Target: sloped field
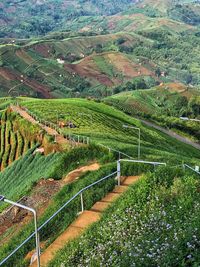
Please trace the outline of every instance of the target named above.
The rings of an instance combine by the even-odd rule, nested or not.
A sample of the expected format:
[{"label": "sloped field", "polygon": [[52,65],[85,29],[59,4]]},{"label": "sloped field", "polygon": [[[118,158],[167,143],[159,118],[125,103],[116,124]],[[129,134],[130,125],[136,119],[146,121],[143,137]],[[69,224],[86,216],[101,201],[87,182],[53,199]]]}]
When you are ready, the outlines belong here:
[{"label": "sloped field", "polygon": [[9,165],[16,160],[26,153],[28,149],[33,148],[39,140],[38,137],[38,128],[36,127],[31,126],[30,124],[13,114],[8,111],[1,113],[0,130],[0,164],[1,170],[3,170]]}]

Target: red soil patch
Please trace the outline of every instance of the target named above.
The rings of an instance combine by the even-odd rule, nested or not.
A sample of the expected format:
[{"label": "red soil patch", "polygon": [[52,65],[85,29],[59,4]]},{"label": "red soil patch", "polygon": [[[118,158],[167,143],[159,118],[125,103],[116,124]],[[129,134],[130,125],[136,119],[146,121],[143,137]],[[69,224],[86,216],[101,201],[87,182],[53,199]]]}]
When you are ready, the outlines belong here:
[{"label": "red soil patch", "polygon": [[20,81],[23,80],[23,84],[31,88],[35,91],[42,94],[44,98],[51,98],[50,89],[48,86],[41,84],[34,80],[26,77],[23,77],[22,79],[21,75],[5,68],[0,68],[0,75],[7,80],[10,80],[22,82]]},{"label": "red soil patch", "polygon": [[107,86],[113,86],[114,84],[114,82],[105,74],[101,73],[97,66],[96,65],[92,57],[91,56],[86,58],[78,64],[66,64],[65,66],[66,70],[72,73],[75,73],[85,78],[86,77],[90,79],[98,81],[98,82]]},{"label": "red soil patch", "polygon": [[48,58],[50,57],[50,53],[48,53],[52,50],[51,49],[50,45],[42,43],[40,44],[38,44],[31,47],[38,53],[43,56],[43,57]]},{"label": "red soil patch", "polygon": [[120,53],[110,53],[106,55],[111,64],[113,64],[116,69],[121,73],[123,73],[125,77],[129,79],[139,76],[154,76],[154,73],[142,66],[133,62],[127,58],[127,57]]}]

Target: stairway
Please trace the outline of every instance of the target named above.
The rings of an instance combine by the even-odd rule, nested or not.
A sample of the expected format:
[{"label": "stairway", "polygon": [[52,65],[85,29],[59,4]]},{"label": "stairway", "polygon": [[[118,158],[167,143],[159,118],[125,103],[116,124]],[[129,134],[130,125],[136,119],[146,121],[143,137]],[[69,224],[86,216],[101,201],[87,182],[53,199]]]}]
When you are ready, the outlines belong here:
[{"label": "stairway", "polygon": [[[41,267],[44,267],[53,259],[56,252],[61,249],[71,240],[76,238],[82,234],[84,230],[85,230],[92,224],[100,220],[101,216],[101,213],[110,205],[116,200],[127,190],[129,186],[136,182],[140,177],[141,176],[128,176],[130,177],[123,178],[122,181],[122,185],[118,186],[115,187],[112,192],[107,194],[102,200],[95,203],[90,210],[86,210],[80,214],[74,222],[55,240],[41,255],[40,259],[41,263]],[[34,254],[34,257],[35,261],[29,266],[33,267],[37,267],[37,261]]]}]

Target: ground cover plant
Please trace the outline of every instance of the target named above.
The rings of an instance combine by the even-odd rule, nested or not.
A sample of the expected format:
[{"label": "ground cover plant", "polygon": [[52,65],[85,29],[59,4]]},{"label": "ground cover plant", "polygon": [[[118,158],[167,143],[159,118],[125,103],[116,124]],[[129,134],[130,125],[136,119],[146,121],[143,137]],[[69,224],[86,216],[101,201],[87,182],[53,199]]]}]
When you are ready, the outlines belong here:
[{"label": "ground cover plant", "polygon": [[[59,193],[55,195],[51,202],[51,206],[48,207],[43,215],[39,220],[40,225],[45,221],[56,211],[68,200],[76,193],[81,189],[86,186],[111,173],[116,170],[116,164],[107,164],[98,171],[94,173],[87,173],[82,176],[77,182],[64,186]],[[41,230],[40,235],[41,241],[45,242],[45,245],[48,246],[58,235],[62,233],[66,228],[76,217],[81,208],[80,203],[80,199],[78,198],[65,208],[48,224]],[[107,181],[105,181],[91,189],[87,191],[83,194],[84,199],[84,203],[85,209],[89,209],[95,202],[99,200],[104,196],[110,191],[112,190],[116,183],[114,175],[113,178]],[[32,232],[34,228],[33,224],[28,224],[7,244],[1,247],[0,254],[0,258],[3,258],[17,246],[21,242],[29,236]],[[5,265],[6,267],[10,266],[28,266],[29,262],[24,259],[25,255],[33,249],[35,245],[34,239],[33,239],[20,249]],[[54,231],[54,227],[56,224],[56,231]]]},{"label": "ground cover plant", "polygon": [[176,169],[163,169],[163,168],[153,173],[147,173],[141,180],[131,187],[127,193],[123,196],[109,209],[105,212],[103,218],[78,239],[68,244],[65,248],[60,251],[52,262],[47,266],[91,266],[191,266],[197,266],[200,264],[199,249],[200,242],[199,223],[199,211],[200,207],[199,194],[199,178],[195,177],[190,173],[183,173],[183,171]]}]

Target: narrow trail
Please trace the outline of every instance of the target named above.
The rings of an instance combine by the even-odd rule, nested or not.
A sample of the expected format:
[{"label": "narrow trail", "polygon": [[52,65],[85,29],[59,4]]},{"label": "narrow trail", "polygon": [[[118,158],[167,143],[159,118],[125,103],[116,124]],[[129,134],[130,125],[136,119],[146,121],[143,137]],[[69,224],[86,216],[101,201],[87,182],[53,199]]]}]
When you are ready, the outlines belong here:
[{"label": "narrow trail", "polygon": [[88,171],[95,171],[99,169],[100,167],[101,166],[97,163],[95,163],[81,167],[78,168],[72,171],[62,180],[60,181],[65,184],[67,183],[70,183],[76,180],[84,173]]},{"label": "narrow trail", "polygon": [[12,111],[13,111],[17,113],[22,117],[33,124],[38,125],[47,132],[47,134],[51,135],[52,136],[56,136],[56,142],[59,144],[68,144],[71,142],[65,138],[56,131],[56,130],[42,124],[37,121],[30,115],[24,110],[18,106],[11,105],[10,107]]},{"label": "narrow trail", "polygon": [[200,150],[200,144],[196,143],[185,137],[181,136],[178,134],[170,130],[168,130],[154,123],[138,118],[136,118],[146,125],[154,128],[155,129],[160,131],[168,135],[169,136],[174,138],[186,144],[190,145],[199,150]]},{"label": "narrow trail", "polygon": [[[56,252],[63,248],[68,242],[78,237],[91,225],[96,222],[100,220],[103,211],[107,208],[116,200],[127,190],[129,186],[133,184],[139,180],[140,176],[130,176],[122,179],[122,185],[116,186],[112,192],[107,194],[101,201],[96,202],[90,210],[86,210],[81,213],[77,218],[59,237],[42,253],[40,258],[41,262],[41,267],[46,267],[50,261],[54,258]],[[32,261],[35,261],[29,266],[33,267],[37,267],[36,255],[34,254],[32,257]]]}]

